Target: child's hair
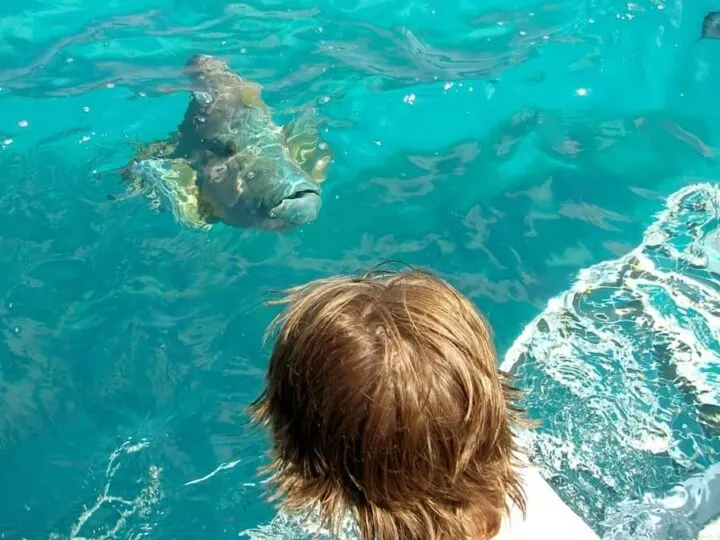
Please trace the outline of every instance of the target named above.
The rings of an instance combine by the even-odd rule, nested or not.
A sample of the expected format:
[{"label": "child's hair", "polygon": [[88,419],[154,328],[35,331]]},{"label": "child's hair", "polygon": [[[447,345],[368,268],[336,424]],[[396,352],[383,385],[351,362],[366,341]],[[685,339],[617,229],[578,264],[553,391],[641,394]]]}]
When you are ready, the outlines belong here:
[{"label": "child's hair", "polygon": [[269,364],[267,388],[252,406],[255,420],[269,427],[273,438],[273,461],[266,471],[272,473],[270,484],[289,511],[317,509],[332,533],[338,534],[347,510],[351,511],[365,540],[435,540],[484,539],[496,535],[511,500],[525,513],[525,497],[515,470],[517,447],[510,429],[525,422],[515,404],[516,390],[509,385],[507,376],[498,370],[490,327],[471,303],[448,283],[428,272],[414,270],[397,273],[378,273],[360,278],[332,277],[290,289],[286,297],[274,303],[288,304],[270,328],[279,328]]}]

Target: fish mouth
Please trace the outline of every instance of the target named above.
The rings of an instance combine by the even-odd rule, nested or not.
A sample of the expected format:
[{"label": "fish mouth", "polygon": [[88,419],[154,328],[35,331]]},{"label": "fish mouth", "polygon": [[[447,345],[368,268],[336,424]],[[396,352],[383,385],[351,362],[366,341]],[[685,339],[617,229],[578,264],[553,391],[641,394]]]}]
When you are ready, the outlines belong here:
[{"label": "fish mouth", "polygon": [[314,220],[318,215],[321,203],[320,192],[319,188],[315,187],[302,187],[304,188],[295,190],[284,197],[268,211],[268,217],[274,220],[278,220],[284,222],[289,225],[300,225]]},{"label": "fish mouth", "polygon": [[288,200],[301,199],[307,196],[319,196],[319,190],[314,188],[308,188],[306,189],[298,190],[294,192],[288,196],[287,196],[282,200]]}]

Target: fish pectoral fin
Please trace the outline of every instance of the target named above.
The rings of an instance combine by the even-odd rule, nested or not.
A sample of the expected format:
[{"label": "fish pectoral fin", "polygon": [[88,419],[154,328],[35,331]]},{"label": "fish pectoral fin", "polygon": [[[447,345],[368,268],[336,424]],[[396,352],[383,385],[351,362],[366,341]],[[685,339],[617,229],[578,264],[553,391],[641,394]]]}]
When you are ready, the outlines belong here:
[{"label": "fish pectoral fin", "polygon": [[282,127],[287,149],[291,158],[299,167],[313,178],[316,182],[321,183],[326,179],[328,167],[332,161],[332,152],[328,145],[321,138],[317,120],[311,113],[305,112]]},{"label": "fish pectoral fin", "polygon": [[141,161],[155,159],[166,159],[171,157],[175,153],[180,137],[180,133],[176,132],[169,137],[165,139],[148,143],[143,143],[136,141],[131,142],[134,148],[134,155],[125,166],[120,168],[120,172],[121,178],[125,181],[131,181],[133,174],[132,172],[133,164]]},{"label": "fish pectoral fin", "polygon": [[206,221],[203,209],[201,208],[199,190],[196,182],[197,174],[188,161],[182,158],[160,158],[158,159],[146,159],[132,163],[129,168],[131,185],[135,190],[145,192],[150,199],[152,208],[160,208],[163,201],[169,206],[175,219],[183,225],[193,228],[207,228],[212,221]]}]

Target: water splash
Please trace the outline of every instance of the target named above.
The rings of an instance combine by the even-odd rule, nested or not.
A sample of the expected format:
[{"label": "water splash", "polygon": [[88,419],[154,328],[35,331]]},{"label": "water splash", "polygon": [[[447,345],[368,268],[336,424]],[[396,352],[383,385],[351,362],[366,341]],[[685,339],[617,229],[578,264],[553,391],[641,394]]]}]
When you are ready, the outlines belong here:
[{"label": "water splash", "polygon": [[[149,442],[142,438],[138,443],[129,438],[111,453],[105,472],[105,484],[102,491],[93,504],[85,509],[72,526],[67,537],[57,534],[51,536],[51,540],[59,540],[63,538],[70,540],[104,540],[118,537],[119,533],[128,538],[137,539],[149,536],[153,529],[151,519],[154,508],[164,496],[160,486],[160,477],[162,469],[151,463],[142,474],[130,474],[124,469],[129,465],[135,465],[140,453],[149,447]],[[121,478],[132,478],[135,486],[144,482],[144,487],[133,495],[115,495],[110,492],[118,473]],[[140,518],[141,522],[138,526],[130,526],[131,517]]]},{"label": "water splash", "polygon": [[333,538],[340,540],[354,540],[359,538],[359,531],[355,523],[350,516],[346,515],[337,537],[331,536],[330,531],[320,525],[320,519],[317,512],[311,512],[307,514],[291,513],[280,511],[269,523],[260,525],[256,527],[242,531],[238,534],[239,538],[247,537],[253,540],[274,540],[281,538],[288,540],[306,540],[311,538],[315,540],[329,540]]},{"label": "water splash", "polygon": [[712,534],[712,529],[717,525],[712,519],[720,519],[720,463],[716,463],[701,474],[695,475],[662,495],[645,494],[640,500],[627,500],[611,510],[604,524],[607,530],[603,538],[609,540],[653,540],[683,538],[695,538],[699,535]]},{"label": "water splash", "polygon": [[[551,480],[580,513],[598,526],[606,512],[622,500],[653,491],[661,491],[718,461],[720,425],[720,280],[718,269],[718,236],[720,232],[720,187],[709,184],[695,184],[678,191],[667,200],[666,208],[646,231],[641,245],[620,259],[604,262],[583,270],[570,290],[551,300],[545,309],[522,333],[507,353],[501,368],[515,371],[521,387],[531,389],[523,405],[544,423],[538,431],[525,437],[544,469],[555,472]],[[572,483],[569,470],[580,478]],[[675,530],[673,538],[687,537]]]}]

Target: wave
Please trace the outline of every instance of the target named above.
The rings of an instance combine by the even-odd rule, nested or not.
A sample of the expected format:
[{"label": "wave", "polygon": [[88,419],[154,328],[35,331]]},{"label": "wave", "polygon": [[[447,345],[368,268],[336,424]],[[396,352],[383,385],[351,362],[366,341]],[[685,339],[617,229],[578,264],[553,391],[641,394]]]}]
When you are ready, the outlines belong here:
[{"label": "wave", "polygon": [[628,497],[665,490],[716,463],[720,454],[720,212],[720,187],[708,183],[687,186],[668,198],[665,209],[645,232],[641,245],[624,256],[582,270],[570,290],[550,300],[544,311],[529,324],[510,348],[501,367],[517,375],[519,387],[529,390],[522,403],[542,424],[536,432],[525,434],[528,445],[558,491],[597,527],[609,511]]}]

